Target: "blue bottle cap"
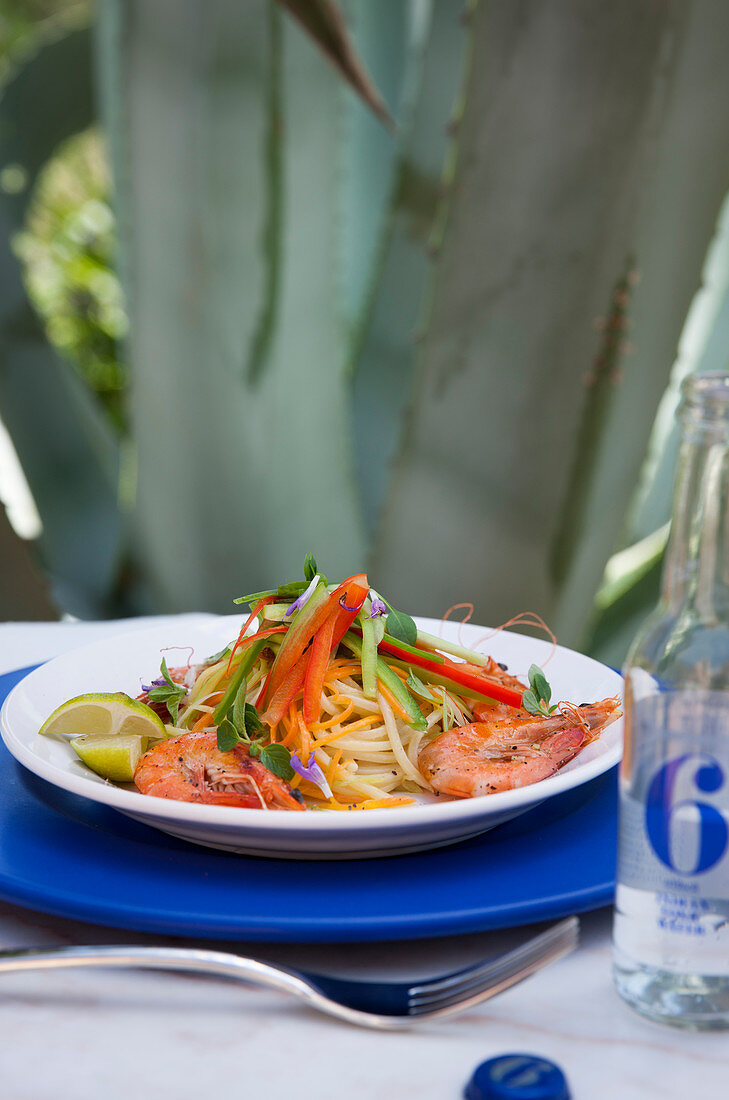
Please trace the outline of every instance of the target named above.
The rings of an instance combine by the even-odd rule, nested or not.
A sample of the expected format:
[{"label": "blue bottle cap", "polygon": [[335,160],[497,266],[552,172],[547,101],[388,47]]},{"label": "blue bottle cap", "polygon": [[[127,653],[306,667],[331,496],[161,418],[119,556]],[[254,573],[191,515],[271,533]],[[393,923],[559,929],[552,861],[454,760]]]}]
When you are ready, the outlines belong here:
[{"label": "blue bottle cap", "polygon": [[571,1100],[565,1075],[557,1065],[540,1057],[527,1054],[506,1054],[487,1060],[477,1067],[465,1090],[466,1100]]}]

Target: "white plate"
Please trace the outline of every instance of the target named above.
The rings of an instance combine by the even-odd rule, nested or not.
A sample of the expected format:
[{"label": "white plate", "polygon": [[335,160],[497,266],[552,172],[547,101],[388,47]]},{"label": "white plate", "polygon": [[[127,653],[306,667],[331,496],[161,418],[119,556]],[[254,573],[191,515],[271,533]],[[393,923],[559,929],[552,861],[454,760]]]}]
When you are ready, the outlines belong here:
[{"label": "white plate", "polygon": [[[152,797],[106,782],[86,769],[66,743],[38,736],[38,729],[53,710],[66,699],[87,692],[124,691],[134,697],[157,671],[164,647],[193,647],[196,661],[220,650],[240,630],[240,615],[201,620],[196,616],[181,616],[171,624],[121,635],[65,653],[32,672],[10,692],[0,714],[0,731],[9,751],[33,773],[61,788],[112,807],[148,825],[195,843],[247,854],[302,859],[363,858],[404,853],[445,845],[485,832],[556,795],[590,781],[620,761],[622,743],[622,719],[614,723],[554,776],[531,786],[474,799],[429,801],[403,808],[344,813],[338,811],[297,814],[284,811],[207,806]],[[616,672],[582,655],[559,646],[546,669],[555,700],[592,701],[622,693],[622,679]],[[552,651],[548,643],[503,630],[478,647],[506,664],[514,675],[524,676],[532,662],[543,663]],[[419,618],[421,628],[474,647],[489,628]],[[175,664],[176,655],[166,654],[169,664]]]}]

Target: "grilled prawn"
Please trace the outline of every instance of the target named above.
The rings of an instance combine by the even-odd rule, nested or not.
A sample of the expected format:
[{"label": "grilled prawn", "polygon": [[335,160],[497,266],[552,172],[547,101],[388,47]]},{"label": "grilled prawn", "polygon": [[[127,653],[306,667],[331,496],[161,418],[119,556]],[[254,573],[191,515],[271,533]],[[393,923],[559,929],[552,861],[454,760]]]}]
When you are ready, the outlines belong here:
[{"label": "grilled prawn", "polygon": [[291,810],[302,811],[305,807],[286,781],[277,777],[262,764],[251,757],[246,747],[240,744],[228,751],[218,750],[216,731],[204,731],[197,733],[186,733],[156,744],[139,760],[133,780],[141,793],[176,800],[237,807]]},{"label": "grilled prawn", "polygon": [[596,703],[577,706],[563,705],[563,710],[549,717],[534,716],[524,711],[512,711],[508,717],[501,705],[477,704],[479,721],[443,732],[419,752],[419,767],[436,792],[459,797],[475,797],[530,785],[550,776],[571,759],[607,726],[621,715],[618,697],[613,697]]}]

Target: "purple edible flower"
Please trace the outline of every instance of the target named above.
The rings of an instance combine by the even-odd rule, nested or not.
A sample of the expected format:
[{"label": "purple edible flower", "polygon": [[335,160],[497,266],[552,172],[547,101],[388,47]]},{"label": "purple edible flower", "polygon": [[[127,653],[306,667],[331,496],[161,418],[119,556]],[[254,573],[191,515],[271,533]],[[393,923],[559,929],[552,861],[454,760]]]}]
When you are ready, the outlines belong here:
[{"label": "purple edible flower", "polygon": [[306,603],[312,594],[318,583],[320,575],[316,574],[305,591],[290,605],[286,612],[286,617],[290,617],[294,612],[300,610]]},{"label": "purple edible flower", "polygon": [[387,614],[387,608],[384,602],[379,597],[375,596],[372,600],[371,608],[371,612],[368,618],[376,618]]},{"label": "purple edible flower", "polygon": [[333,797],[331,789],[321,768],[316,762],[313,751],[309,757],[308,765],[304,765],[295,752],[291,754],[291,765],[295,772],[304,779],[319,787],[324,795],[328,798]]},{"label": "purple edible flower", "polygon": [[164,686],[167,682],[163,677],[159,677],[151,682],[150,684],[146,685],[143,682],[141,685],[143,692],[149,692],[155,687],[159,687]]},{"label": "purple edible flower", "polygon": [[347,611],[353,612],[359,610],[359,606],[350,606],[346,604],[346,592],[340,598],[339,603],[342,608]]}]

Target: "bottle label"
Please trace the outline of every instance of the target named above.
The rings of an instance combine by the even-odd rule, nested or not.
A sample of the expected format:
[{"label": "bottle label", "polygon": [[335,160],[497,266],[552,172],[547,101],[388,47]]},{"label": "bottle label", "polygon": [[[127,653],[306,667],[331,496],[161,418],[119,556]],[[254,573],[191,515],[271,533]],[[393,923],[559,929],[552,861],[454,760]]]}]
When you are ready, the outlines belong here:
[{"label": "bottle label", "polygon": [[665,969],[694,970],[697,953],[702,957],[701,973],[729,974],[729,693],[677,690],[639,700],[632,708],[632,720],[621,777],[618,884],[618,911],[623,932],[633,943],[620,945],[632,955]]}]

